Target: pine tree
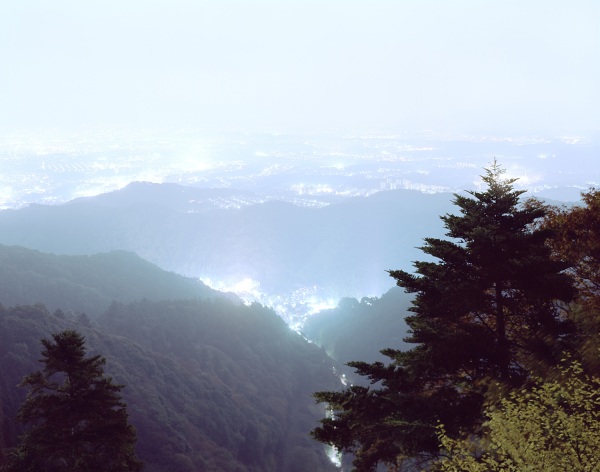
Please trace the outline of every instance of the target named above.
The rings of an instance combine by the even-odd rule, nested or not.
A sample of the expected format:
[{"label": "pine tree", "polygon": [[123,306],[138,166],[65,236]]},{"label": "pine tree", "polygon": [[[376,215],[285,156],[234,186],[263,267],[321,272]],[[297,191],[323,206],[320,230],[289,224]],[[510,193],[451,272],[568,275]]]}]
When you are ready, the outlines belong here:
[{"label": "pine tree", "polygon": [[26,400],[19,410],[18,420],[29,423],[33,426],[23,435],[10,464],[5,470],[9,472],[33,472],[58,471],[81,472],[99,471],[108,472],[136,472],[142,470],[142,464],[137,458],[134,451],[136,436],[134,428],[129,423],[125,405],[121,399],[120,392],[123,386],[114,384],[111,378],[104,376],[103,367],[106,360],[98,355],[86,358],[85,338],[75,331],[68,330],[52,335],[52,340],[43,339],[42,361],[45,365],[43,370],[32,373],[24,378],[20,385],[31,388]]},{"label": "pine tree", "polygon": [[461,216],[447,215],[442,217],[449,236],[458,242],[428,238],[422,250],[441,262],[415,262],[418,276],[399,270],[390,272],[400,286],[417,296],[411,309],[415,314],[408,318],[413,333],[409,341],[427,346],[432,361],[450,371],[455,371],[472,380],[490,376],[510,382],[518,382],[527,372],[526,359],[551,354],[544,351],[543,341],[545,336],[558,337],[565,328],[554,304],[556,300],[569,301],[573,296],[572,282],[562,271],[567,265],[550,257],[550,251],[546,243],[551,231],[533,227],[534,223],[545,215],[545,207],[533,199],[519,206],[520,196],[525,192],[513,189],[514,179],[502,179],[503,169],[495,162],[482,178],[487,187],[485,192],[469,192],[471,197],[455,195],[454,203],[460,208]]},{"label": "pine tree", "polygon": [[379,462],[396,464],[405,458],[430,457],[437,452],[435,425],[441,420],[451,433],[472,426],[481,420],[485,390],[492,379],[515,387],[527,378],[533,365],[557,361],[551,340],[561,337],[567,328],[560,316],[556,301],[570,301],[573,292],[571,280],[562,272],[566,264],[552,259],[545,243],[551,233],[533,224],[545,214],[545,208],[537,201],[519,202],[523,191],[513,189],[514,179],[503,179],[503,169],[495,161],[482,178],[487,187],[484,191],[473,191],[453,198],[461,215],[442,215],[449,239],[426,238],[422,251],[437,260],[415,262],[415,275],[401,270],[389,271],[399,285],[415,295],[411,315],[406,319],[412,333],[406,341],[417,345],[406,353],[387,348],[382,352],[393,360],[392,364],[355,362],[348,364],[374,384],[371,388],[355,386],[342,392],[319,392],[314,395],[318,401],[329,403],[335,414],[312,432],[315,438],[349,452],[354,452],[357,470],[373,471]]}]

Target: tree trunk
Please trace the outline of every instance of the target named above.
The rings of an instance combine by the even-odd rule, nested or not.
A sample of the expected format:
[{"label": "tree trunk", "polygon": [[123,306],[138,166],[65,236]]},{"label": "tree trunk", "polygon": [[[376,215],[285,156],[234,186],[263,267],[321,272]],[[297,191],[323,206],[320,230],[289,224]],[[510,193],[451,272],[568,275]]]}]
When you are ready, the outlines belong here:
[{"label": "tree trunk", "polygon": [[509,363],[508,349],[506,335],[506,323],[504,309],[504,301],[502,293],[503,290],[502,281],[496,281],[495,286],[496,318],[496,336],[498,363],[498,372],[501,379],[507,380],[509,373],[508,363]]}]

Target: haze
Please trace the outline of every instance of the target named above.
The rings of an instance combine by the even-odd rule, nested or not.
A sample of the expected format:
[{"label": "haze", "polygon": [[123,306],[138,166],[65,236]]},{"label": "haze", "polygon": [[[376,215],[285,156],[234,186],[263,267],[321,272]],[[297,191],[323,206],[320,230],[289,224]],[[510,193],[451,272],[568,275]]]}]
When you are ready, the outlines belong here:
[{"label": "haze", "polygon": [[116,126],[128,128],[198,127],[204,129],[245,129],[256,131],[383,129],[406,131],[429,129],[453,132],[587,134],[600,130],[599,96],[600,70],[600,3],[595,1],[514,1],[492,2],[468,1],[240,1],[105,1],[97,2],[22,0],[0,4],[0,129],[4,131]]}]

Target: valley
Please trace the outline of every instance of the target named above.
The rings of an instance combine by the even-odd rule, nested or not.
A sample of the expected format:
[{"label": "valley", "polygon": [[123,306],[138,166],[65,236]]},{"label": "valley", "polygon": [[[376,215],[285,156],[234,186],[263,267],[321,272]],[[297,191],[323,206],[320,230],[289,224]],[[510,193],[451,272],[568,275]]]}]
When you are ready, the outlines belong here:
[{"label": "valley", "polygon": [[0,244],[14,244],[59,254],[91,254],[116,250],[131,251],[167,270],[199,279],[217,290],[232,291],[249,303],[256,301],[274,308],[289,324],[298,328],[310,314],[335,306],[342,297],[380,296],[393,285],[385,270],[409,267],[424,236],[442,235],[438,217],[451,209],[452,192],[474,189],[482,168],[496,156],[527,195],[563,201],[577,201],[580,191],[600,182],[600,172],[592,163],[599,147],[595,137],[508,137],[437,134],[430,132],[403,134],[364,133],[348,134],[268,134],[232,132],[208,135],[199,131],[171,130],[127,132],[116,129],[82,131],[68,135],[17,134],[0,136],[0,208],[0,224],[6,228],[0,235]]}]

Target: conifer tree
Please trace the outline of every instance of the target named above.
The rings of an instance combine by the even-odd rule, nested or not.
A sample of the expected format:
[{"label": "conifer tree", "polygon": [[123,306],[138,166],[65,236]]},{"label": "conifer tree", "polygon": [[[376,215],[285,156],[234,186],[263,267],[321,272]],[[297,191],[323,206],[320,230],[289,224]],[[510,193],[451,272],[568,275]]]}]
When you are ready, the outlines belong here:
[{"label": "conifer tree", "polygon": [[18,420],[33,424],[22,437],[9,465],[5,470],[9,472],[43,472],[58,471],[81,472],[99,471],[110,472],[136,472],[142,470],[142,464],[137,458],[134,451],[136,436],[134,428],[129,423],[125,405],[121,399],[120,392],[123,386],[114,384],[110,377],[105,377],[103,371],[105,359],[98,355],[86,358],[85,338],[75,331],[67,330],[52,336],[52,340],[43,339],[42,360],[45,369],[32,373],[24,378],[20,385],[31,388],[26,400],[19,410]]},{"label": "conifer tree", "polygon": [[567,265],[550,257],[550,250],[546,244],[550,231],[532,225],[546,213],[545,207],[533,199],[519,206],[520,196],[525,192],[513,189],[514,179],[502,179],[503,170],[495,161],[482,178],[488,188],[483,192],[468,192],[471,196],[455,195],[454,203],[460,208],[461,216],[447,215],[441,217],[452,241],[428,238],[422,250],[441,262],[415,262],[417,275],[398,270],[389,272],[399,286],[416,295],[412,310],[415,314],[407,319],[413,331],[409,341],[427,347],[431,362],[474,380],[490,376],[509,382],[518,381],[527,373],[526,359],[551,354],[544,351],[544,336],[557,337],[565,329],[554,302],[558,300],[569,301],[573,296],[572,281],[562,272]]},{"label": "conifer tree", "polygon": [[406,341],[417,345],[406,353],[387,348],[381,352],[392,359],[392,364],[355,362],[348,364],[374,384],[370,387],[353,386],[341,392],[316,392],[316,400],[330,404],[334,414],[313,431],[314,438],[348,452],[354,452],[356,471],[374,471],[380,462],[396,465],[405,458],[426,460],[437,452],[436,425],[440,420],[451,435],[463,428],[470,428],[482,418],[484,393],[491,380],[516,387],[528,377],[531,366],[538,362],[555,362],[552,339],[560,337],[567,328],[560,316],[556,301],[570,301],[573,291],[570,278],[562,272],[566,266],[561,261],[553,260],[545,243],[551,233],[533,224],[545,214],[545,208],[537,201],[519,202],[523,192],[514,188],[515,179],[503,179],[504,170],[495,161],[482,177],[487,187],[484,191],[471,191],[468,196],[456,194],[453,202],[459,207],[460,215],[442,215],[449,239],[426,238],[422,251],[438,261],[415,261],[415,275],[398,269],[390,272],[399,285],[415,295],[411,315],[407,319],[411,334]]}]

